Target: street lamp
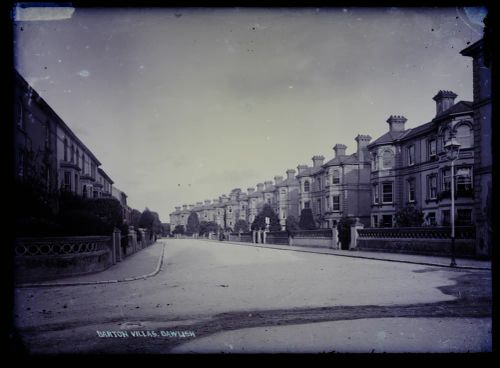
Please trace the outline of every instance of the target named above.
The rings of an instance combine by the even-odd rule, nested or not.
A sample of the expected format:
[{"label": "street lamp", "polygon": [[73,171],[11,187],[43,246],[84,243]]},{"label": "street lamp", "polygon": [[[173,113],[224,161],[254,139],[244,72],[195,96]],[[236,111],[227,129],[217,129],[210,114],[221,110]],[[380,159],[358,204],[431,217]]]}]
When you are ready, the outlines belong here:
[{"label": "street lamp", "polygon": [[455,199],[454,190],[455,190],[454,183],[454,161],[459,157],[460,144],[455,138],[453,134],[452,134],[449,140],[444,146],[447,156],[451,161],[451,260],[450,267],[456,267],[455,254],[455,208],[454,203]]}]

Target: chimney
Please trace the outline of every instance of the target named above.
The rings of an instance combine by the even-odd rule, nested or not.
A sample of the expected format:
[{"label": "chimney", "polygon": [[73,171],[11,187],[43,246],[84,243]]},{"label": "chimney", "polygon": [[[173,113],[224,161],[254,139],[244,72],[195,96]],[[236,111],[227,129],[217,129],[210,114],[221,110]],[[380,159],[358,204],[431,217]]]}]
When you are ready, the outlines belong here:
[{"label": "chimney", "polygon": [[248,190],[247,191],[249,195],[255,192],[255,188],[254,187],[250,187],[246,189]]},{"label": "chimney", "polygon": [[371,140],[371,136],[367,135],[361,135],[359,134],[355,139],[357,143],[357,151],[358,161],[363,162],[369,158],[369,156],[367,146]]},{"label": "chimney", "polygon": [[203,202],[196,202],[196,206],[202,206],[203,204]]},{"label": "chimney", "polygon": [[219,199],[213,199],[212,203],[215,204],[219,204]]},{"label": "chimney", "polygon": [[265,189],[266,190],[267,190],[273,185],[273,181],[264,181]]},{"label": "chimney", "polygon": [[175,209],[176,211],[180,211],[181,209],[181,207],[180,206],[176,206]]},{"label": "chimney", "polygon": [[313,165],[313,167],[318,167],[322,165],[323,165],[324,160],[324,156],[320,155],[316,155],[312,157]]},{"label": "chimney", "polygon": [[298,173],[299,175],[303,173],[308,167],[307,165],[298,165],[297,167]]},{"label": "chimney", "polygon": [[454,105],[454,101],[457,96],[454,92],[451,91],[441,90],[433,97],[434,102],[435,100],[436,102],[436,116],[440,115],[452,106]]},{"label": "chimney", "polygon": [[283,176],[274,176],[274,180],[276,185],[282,183],[283,181]]},{"label": "chimney", "polygon": [[293,180],[295,176],[295,170],[293,169],[288,169],[286,172],[287,176],[287,180]]},{"label": "chimney", "polygon": [[259,183],[255,186],[257,186],[257,190],[258,192],[262,192],[264,188],[264,184],[260,183]]},{"label": "chimney", "polygon": [[210,200],[206,200],[204,201],[205,205],[208,205],[212,202]]},{"label": "chimney", "polygon": [[191,203],[188,207],[189,210],[192,210],[194,207],[193,203],[192,205]]},{"label": "chimney", "polygon": [[220,198],[220,202],[223,203],[227,203],[228,201],[228,197],[226,195],[222,195]]},{"label": "chimney", "polygon": [[187,210],[188,206],[185,204],[182,206],[183,210]]},{"label": "chimney", "polygon": [[345,153],[347,146],[343,144],[336,144],[333,148],[333,149],[335,153],[335,158],[337,158],[341,156],[345,156]]},{"label": "chimney", "polygon": [[400,132],[405,130],[404,126],[407,119],[403,116],[396,115],[392,115],[387,119],[387,123],[389,123],[390,131],[393,132]]}]

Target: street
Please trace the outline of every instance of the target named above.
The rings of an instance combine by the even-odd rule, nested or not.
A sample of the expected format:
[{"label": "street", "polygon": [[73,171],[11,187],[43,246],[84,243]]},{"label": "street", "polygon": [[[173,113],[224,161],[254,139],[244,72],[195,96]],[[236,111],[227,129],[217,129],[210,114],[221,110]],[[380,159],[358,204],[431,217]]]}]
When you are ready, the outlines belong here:
[{"label": "street", "polygon": [[15,323],[24,348],[31,353],[126,353],[279,352],[448,352],[491,351],[491,271],[459,269],[308,253],[303,253],[218,242],[184,239],[160,239],[153,247],[157,250],[165,246],[162,270],[153,277],[126,282],[72,286],[15,288]]}]

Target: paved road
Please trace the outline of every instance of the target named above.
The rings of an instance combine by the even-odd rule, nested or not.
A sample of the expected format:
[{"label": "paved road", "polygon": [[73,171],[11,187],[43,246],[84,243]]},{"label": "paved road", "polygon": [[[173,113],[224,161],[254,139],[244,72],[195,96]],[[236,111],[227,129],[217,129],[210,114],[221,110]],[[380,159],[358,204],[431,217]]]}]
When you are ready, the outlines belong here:
[{"label": "paved road", "polygon": [[161,247],[166,240],[163,270],[153,277],[129,282],[65,287],[19,288],[15,290],[15,318],[20,340],[26,350],[33,353],[102,352],[125,353],[163,353],[239,351],[252,352],[309,351],[491,351],[491,276],[489,271],[465,270],[286,251],[193,240],[169,239],[158,242],[154,247]]}]

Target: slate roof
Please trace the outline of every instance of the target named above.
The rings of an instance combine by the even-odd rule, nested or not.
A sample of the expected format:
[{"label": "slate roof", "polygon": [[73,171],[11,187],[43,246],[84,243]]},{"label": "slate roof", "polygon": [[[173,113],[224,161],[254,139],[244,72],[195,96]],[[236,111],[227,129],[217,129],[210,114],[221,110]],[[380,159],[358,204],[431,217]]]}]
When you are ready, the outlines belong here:
[{"label": "slate roof", "polygon": [[295,177],[311,176],[324,169],[320,166],[316,167],[308,167],[308,168],[303,170],[302,173],[296,175],[298,176]]},{"label": "slate roof", "polygon": [[275,185],[277,186],[275,187],[295,186],[297,186],[299,185],[299,181],[295,178],[289,179],[288,178],[284,180],[280,183]]},{"label": "slate roof", "polygon": [[427,131],[432,129],[438,122],[448,117],[453,114],[465,113],[472,111],[472,102],[468,101],[459,101],[441,114],[437,116],[431,121],[427,123],[421,125],[417,127],[398,132],[388,132],[369,144],[367,148],[371,148],[375,146],[380,145],[392,143],[395,141],[399,141],[408,139],[413,138]]}]

